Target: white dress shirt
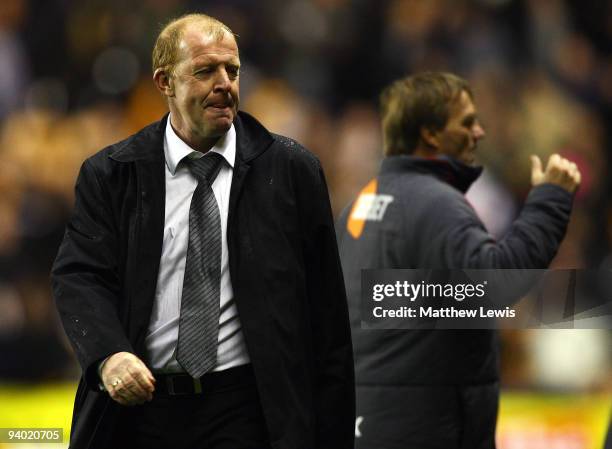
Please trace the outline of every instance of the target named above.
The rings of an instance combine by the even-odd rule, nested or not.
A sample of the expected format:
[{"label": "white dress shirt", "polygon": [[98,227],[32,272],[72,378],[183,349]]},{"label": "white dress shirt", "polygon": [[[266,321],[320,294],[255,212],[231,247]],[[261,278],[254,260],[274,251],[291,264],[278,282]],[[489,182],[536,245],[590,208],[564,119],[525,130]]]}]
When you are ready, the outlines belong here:
[{"label": "white dress shirt", "polygon": [[[176,355],[182,291],[189,234],[189,210],[192,196],[198,182],[182,159],[186,157],[192,158],[207,157],[202,153],[194,150],[179,138],[172,127],[169,116],[165,132],[164,147],[166,165],[165,170],[165,184],[166,188],[164,236],[154,304],[145,342],[148,366],[155,372],[178,372],[183,371],[176,359]],[[221,260],[219,342],[215,372],[250,362],[236,306],[229,272],[227,238],[227,224],[230,192],[236,153],[236,133],[233,125],[210,151],[220,154],[225,159],[212,187],[219,208],[222,231],[222,256]]]}]

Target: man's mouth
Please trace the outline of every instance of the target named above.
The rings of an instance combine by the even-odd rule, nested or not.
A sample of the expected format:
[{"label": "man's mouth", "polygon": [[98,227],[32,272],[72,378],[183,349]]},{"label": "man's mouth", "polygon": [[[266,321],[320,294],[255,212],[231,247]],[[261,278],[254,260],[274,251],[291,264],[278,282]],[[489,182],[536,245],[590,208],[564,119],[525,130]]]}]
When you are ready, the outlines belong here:
[{"label": "man's mouth", "polygon": [[216,103],[207,105],[205,109],[209,111],[214,115],[219,116],[230,117],[233,112],[233,108],[231,103]]},{"label": "man's mouth", "polygon": [[223,101],[217,101],[211,102],[206,104],[206,107],[215,108],[220,110],[233,107],[233,102],[230,100],[225,101],[221,100]]}]

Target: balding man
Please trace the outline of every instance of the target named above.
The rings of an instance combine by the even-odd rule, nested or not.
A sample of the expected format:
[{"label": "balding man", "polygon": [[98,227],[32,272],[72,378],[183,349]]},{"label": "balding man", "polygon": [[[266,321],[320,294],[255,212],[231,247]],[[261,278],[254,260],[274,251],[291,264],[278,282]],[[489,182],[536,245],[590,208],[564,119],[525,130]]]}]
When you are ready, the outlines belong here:
[{"label": "balding man", "polygon": [[153,80],[169,106],[170,114],[125,140],[108,147],[85,161],[77,181],[75,209],[53,269],[54,294],[63,323],[84,372],[76,396],[70,448],[318,448],[353,448],[354,398],[353,363],[346,301],[325,180],[318,159],[293,140],[272,134],[247,113],[238,112],[240,59],[235,37],[228,27],[210,16],[191,14],[170,22],[160,33],[153,51]]}]

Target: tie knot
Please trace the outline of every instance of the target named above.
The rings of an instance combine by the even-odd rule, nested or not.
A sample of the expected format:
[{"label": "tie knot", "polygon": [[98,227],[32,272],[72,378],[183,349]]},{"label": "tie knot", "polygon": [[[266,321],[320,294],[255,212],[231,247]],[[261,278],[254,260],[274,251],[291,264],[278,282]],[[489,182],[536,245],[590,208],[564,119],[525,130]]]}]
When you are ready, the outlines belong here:
[{"label": "tie knot", "polygon": [[193,174],[199,181],[203,179],[207,180],[211,186],[221,167],[221,163],[224,158],[219,154],[211,151],[203,157],[197,158],[186,158],[184,159]]}]

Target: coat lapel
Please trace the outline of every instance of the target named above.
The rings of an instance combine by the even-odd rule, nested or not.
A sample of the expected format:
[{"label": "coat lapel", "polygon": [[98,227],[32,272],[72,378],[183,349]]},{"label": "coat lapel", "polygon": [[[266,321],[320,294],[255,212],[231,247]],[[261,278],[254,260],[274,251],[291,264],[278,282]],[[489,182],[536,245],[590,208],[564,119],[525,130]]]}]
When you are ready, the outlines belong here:
[{"label": "coat lapel", "polygon": [[154,299],[162,249],[165,215],[165,172],[164,160],[162,156],[161,160],[145,161],[136,162],[139,196],[137,209],[139,213],[136,228],[136,259],[129,272],[135,274],[134,278],[131,283],[132,289],[130,304],[130,340],[136,343],[136,350],[140,348],[145,336],[151,314]]},{"label": "coat lapel", "polygon": [[165,160],[163,148],[164,137],[168,114],[163,119],[145,128],[138,133],[119,143],[109,157],[119,162],[131,164],[136,181],[135,216],[133,228],[130,232],[126,278],[125,282],[128,302],[127,319],[128,337],[135,346],[135,350],[139,352],[145,337],[153,304],[162,248],[165,213]]},{"label": "coat lapel", "polygon": [[236,161],[233,174],[230,192],[230,196],[227,226],[228,246],[230,243],[231,238],[233,235],[233,226],[238,198],[240,197],[246,176],[251,166],[239,159],[241,158],[236,158]]},{"label": "coat lapel", "polygon": [[267,130],[252,117],[248,114],[240,111],[234,123],[237,135],[236,146],[236,158],[230,194],[230,198],[228,218],[228,246],[231,247],[231,241],[234,236],[233,232],[235,219],[235,214],[247,174],[250,168],[251,161],[263,152],[271,145],[273,138]]}]

